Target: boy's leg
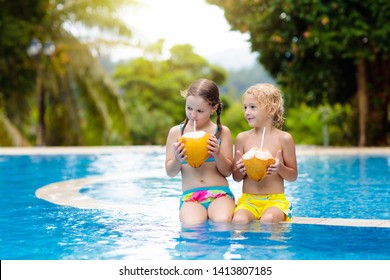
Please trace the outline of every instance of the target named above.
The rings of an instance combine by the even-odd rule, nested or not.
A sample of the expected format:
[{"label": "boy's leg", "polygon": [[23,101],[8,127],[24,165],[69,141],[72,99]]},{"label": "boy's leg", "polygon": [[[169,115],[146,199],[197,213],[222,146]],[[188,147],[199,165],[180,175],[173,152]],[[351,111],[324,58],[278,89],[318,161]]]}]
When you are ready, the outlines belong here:
[{"label": "boy's leg", "polygon": [[270,207],[264,211],[260,219],[261,222],[264,223],[278,223],[286,220],[286,216],[285,214],[280,208],[272,206],[273,207]]},{"label": "boy's leg", "polygon": [[236,211],[233,216],[232,223],[239,224],[245,224],[249,223],[254,220],[255,220],[255,216],[249,211],[244,209],[240,209]]}]

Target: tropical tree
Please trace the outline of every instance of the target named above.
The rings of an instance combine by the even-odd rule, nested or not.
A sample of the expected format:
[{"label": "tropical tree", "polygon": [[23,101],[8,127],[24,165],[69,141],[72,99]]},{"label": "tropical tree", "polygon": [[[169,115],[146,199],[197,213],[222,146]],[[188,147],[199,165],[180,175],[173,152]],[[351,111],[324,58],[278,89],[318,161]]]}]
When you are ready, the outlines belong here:
[{"label": "tropical tree", "polygon": [[390,2],[385,0],[366,1],[350,0],[315,1],[311,0],[261,0],[251,1],[210,0],[206,1],[224,8],[226,18],[234,30],[250,33],[251,49],[260,53],[259,60],[276,79],[279,84],[284,87],[284,91],[290,93],[287,97],[288,104],[298,106],[302,101],[315,106],[325,103],[349,102],[355,105],[358,111],[359,140],[357,145],[387,145],[389,134],[390,37]]},{"label": "tropical tree", "polygon": [[[2,120],[6,120],[11,124],[1,130],[8,132],[8,138],[15,138],[15,132],[11,135],[9,127],[13,128],[30,141],[35,142],[35,132],[30,128],[36,124],[39,113],[35,104],[34,74],[36,67],[42,67],[42,88],[46,109],[45,116],[47,145],[92,145],[130,143],[129,134],[129,120],[122,100],[116,88],[98,61],[96,54],[102,45],[102,40],[87,34],[100,34],[99,38],[107,38],[107,34],[111,35],[109,43],[131,38],[132,32],[118,16],[118,8],[128,5],[134,5],[136,1],[126,0],[46,0],[26,1],[16,0],[14,1],[1,1],[2,20],[0,22],[0,32],[2,38],[0,64],[0,77],[11,77],[1,79],[0,98]],[[37,61],[29,60],[25,53],[31,38],[36,38],[43,42],[52,39],[57,49],[49,61],[42,57]]]},{"label": "tropical tree", "polygon": [[43,18],[45,14],[45,10],[40,0],[32,1],[10,1],[0,0],[0,105],[0,145],[30,145],[24,134],[20,131],[23,123],[29,123],[29,115],[24,113],[29,111],[29,98],[22,98],[27,96],[29,92],[33,91],[33,84],[34,78],[33,71],[27,62],[25,45],[26,47],[30,40],[30,35],[33,31],[35,25],[39,23]]},{"label": "tropical tree", "polygon": [[162,52],[164,41],[160,40],[146,48],[144,56],[116,66],[113,77],[123,93],[124,98],[128,111],[131,112],[132,118],[131,125],[132,129],[131,134],[135,144],[164,144],[170,127],[183,121],[184,119],[184,99],[180,93],[188,87],[190,83],[199,78],[208,78],[214,81],[218,84],[222,84],[226,77],[226,72],[220,67],[210,64],[202,57],[194,52],[192,46],[188,45],[176,45],[170,49],[170,56],[163,59]]}]

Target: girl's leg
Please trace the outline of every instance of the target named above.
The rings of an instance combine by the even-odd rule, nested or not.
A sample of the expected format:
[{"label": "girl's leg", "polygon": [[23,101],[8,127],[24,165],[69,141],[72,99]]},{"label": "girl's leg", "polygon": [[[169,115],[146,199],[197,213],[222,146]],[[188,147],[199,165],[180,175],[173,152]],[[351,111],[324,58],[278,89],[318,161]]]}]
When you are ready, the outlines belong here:
[{"label": "girl's leg", "polygon": [[208,208],[208,215],[210,219],[214,222],[226,222],[230,223],[232,219],[234,208],[235,210],[235,203],[233,199],[227,196],[223,196],[223,197],[218,198],[211,202]]},{"label": "girl's leg", "polygon": [[265,210],[260,220],[263,223],[278,223],[282,221],[285,221],[286,217],[285,213],[280,209],[277,207],[269,207],[269,208]]},{"label": "girl's leg", "polygon": [[238,209],[234,214],[232,222],[235,224],[247,224],[254,220],[255,220],[255,217],[252,213],[247,210],[243,209]]},{"label": "girl's leg", "polygon": [[206,221],[207,219],[207,211],[201,204],[194,202],[184,202],[180,210],[179,216],[181,221],[185,224],[188,225],[193,225],[200,224]]}]

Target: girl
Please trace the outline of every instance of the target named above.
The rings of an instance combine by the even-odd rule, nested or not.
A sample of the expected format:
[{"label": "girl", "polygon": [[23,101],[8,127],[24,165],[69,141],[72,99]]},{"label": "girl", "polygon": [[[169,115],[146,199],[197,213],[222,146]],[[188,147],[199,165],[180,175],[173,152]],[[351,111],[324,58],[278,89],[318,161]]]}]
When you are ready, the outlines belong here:
[{"label": "girl", "polygon": [[[186,100],[185,108],[186,114],[186,118],[183,124],[177,125],[171,128],[168,135],[166,145],[166,157],[165,168],[168,176],[173,177],[180,173],[182,177],[182,188],[183,194],[180,201],[180,212],[179,216],[182,222],[186,224],[198,224],[210,219],[215,222],[231,222],[232,217],[235,206],[234,197],[230,189],[226,178],[231,175],[231,171],[233,163],[233,152],[231,131],[225,126],[221,126],[220,117],[222,110],[222,104],[219,97],[219,91],[217,85],[212,81],[205,79],[201,79],[192,83],[188,89],[182,93]],[[195,121],[197,130],[202,130],[210,135],[208,142],[208,149],[209,157],[204,164],[197,168],[193,168],[186,163],[186,160],[184,144],[178,141],[179,137],[188,132],[194,131]],[[216,113],[216,124],[209,118]]]}]

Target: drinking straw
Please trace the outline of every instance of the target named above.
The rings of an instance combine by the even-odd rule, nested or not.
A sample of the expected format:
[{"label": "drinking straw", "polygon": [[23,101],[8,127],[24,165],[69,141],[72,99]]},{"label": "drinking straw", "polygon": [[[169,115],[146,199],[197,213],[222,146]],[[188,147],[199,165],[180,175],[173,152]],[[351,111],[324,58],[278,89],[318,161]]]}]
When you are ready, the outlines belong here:
[{"label": "drinking straw", "polygon": [[263,131],[261,142],[261,145],[260,150],[264,149],[263,148],[263,145],[265,133],[265,128],[264,126]]},{"label": "drinking straw", "polygon": [[196,132],[196,120],[192,121],[194,122],[194,132]]}]

